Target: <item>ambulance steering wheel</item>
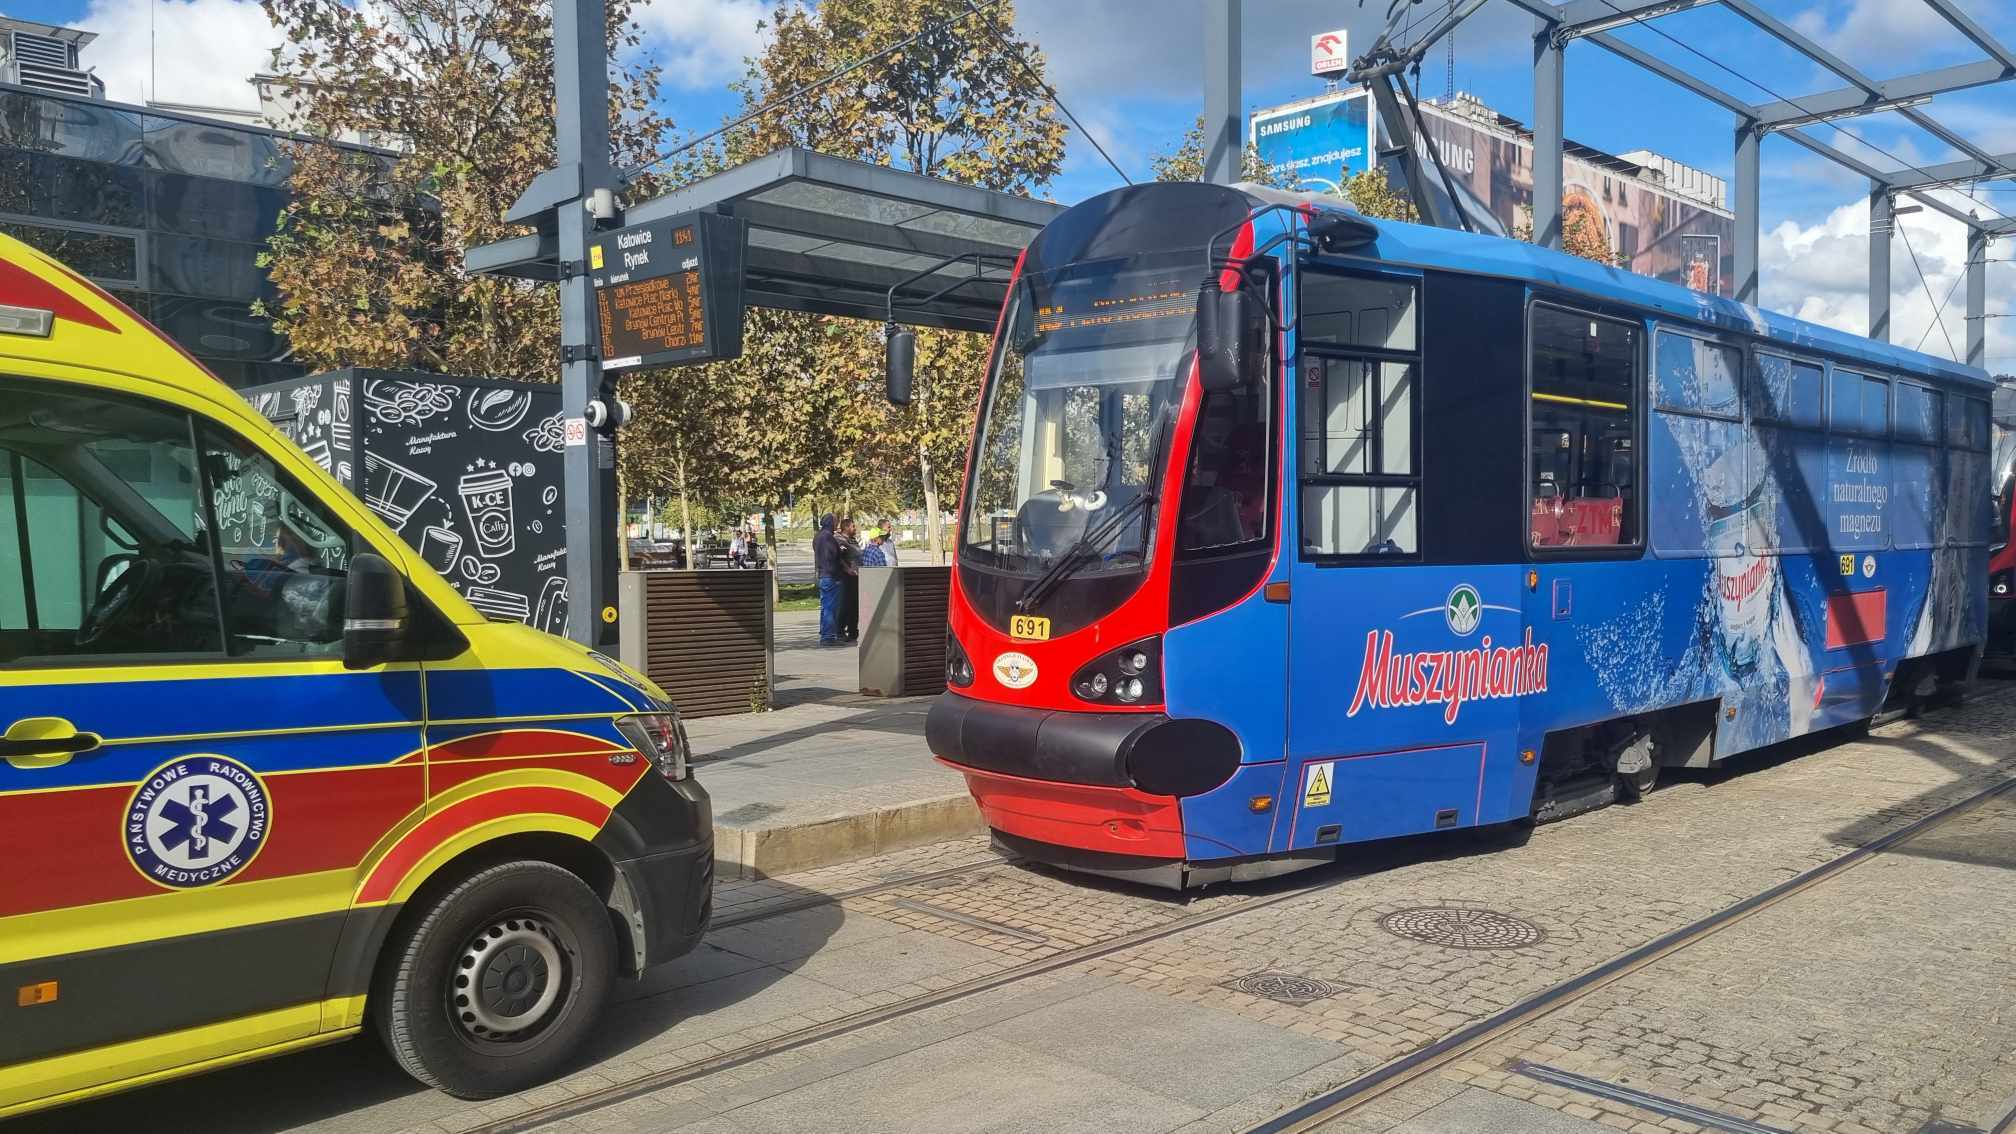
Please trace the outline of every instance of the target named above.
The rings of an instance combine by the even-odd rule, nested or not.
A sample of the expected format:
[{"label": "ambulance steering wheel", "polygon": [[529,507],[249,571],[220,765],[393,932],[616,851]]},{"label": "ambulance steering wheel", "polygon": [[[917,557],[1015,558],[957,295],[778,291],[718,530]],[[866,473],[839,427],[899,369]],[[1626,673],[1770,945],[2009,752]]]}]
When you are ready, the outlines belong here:
[{"label": "ambulance steering wheel", "polygon": [[76,645],[87,646],[95,643],[130,610],[138,597],[151,591],[160,571],[159,564],[141,554],[131,559],[126,570],[120,573],[97,599],[81,620],[75,637]]}]

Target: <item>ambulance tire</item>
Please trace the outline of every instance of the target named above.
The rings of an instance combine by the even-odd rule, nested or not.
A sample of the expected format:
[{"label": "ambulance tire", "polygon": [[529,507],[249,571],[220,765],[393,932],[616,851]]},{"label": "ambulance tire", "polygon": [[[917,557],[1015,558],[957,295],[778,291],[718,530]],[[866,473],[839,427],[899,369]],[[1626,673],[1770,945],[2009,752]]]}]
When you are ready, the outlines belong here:
[{"label": "ambulance tire", "polygon": [[[593,1026],[610,995],[616,968],[616,938],[606,909],[596,894],[573,873],[546,862],[518,861],[490,867],[444,893],[405,933],[391,939],[372,999],[379,1030],[393,1058],[417,1080],[461,1099],[483,1099],[519,1092],[561,1074]],[[471,1005],[469,995],[486,989],[489,997]]]}]

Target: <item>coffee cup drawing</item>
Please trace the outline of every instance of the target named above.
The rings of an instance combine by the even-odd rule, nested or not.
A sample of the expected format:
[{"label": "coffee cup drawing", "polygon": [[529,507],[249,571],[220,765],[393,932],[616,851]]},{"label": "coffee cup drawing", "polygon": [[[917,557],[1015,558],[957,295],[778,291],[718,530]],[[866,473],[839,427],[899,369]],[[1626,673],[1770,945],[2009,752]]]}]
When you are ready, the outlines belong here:
[{"label": "coffee cup drawing", "polygon": [[445,574],[454,568],[464,542],[462,536],[451,528],[431,525],[423,529],[419,551],[422,557],[439,572]]},{"label": "coffee cup drawing", "polygon": [[432,495],[437,487],[436,482],[415,471],[386,460],[375,452],[365,453],[365,502],[401,532],[416,509]]},{"label": "coffee cup drawing", "polygon": [[494,469],[464,475],[457,484],[471,528],[475,535],[475,551],[484,558],[496,558],[508,555],[515,550],[515,526],[513,502],[513,481],[506,470]]}]

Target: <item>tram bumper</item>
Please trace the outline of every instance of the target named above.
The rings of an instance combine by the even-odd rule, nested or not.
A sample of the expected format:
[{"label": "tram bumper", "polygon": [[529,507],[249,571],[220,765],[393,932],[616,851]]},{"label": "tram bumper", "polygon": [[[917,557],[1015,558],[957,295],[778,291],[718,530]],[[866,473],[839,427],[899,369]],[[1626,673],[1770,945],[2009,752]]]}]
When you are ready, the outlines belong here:
[{"label": "tram bumper", "polygon": [[1180,800],[1213,790],[1228,781],[1240,766],[1241,749],[1236,735],[1218,723],[1151,712],[1122,713],[1045,710],[982,701],[948,692],[936,699],[927,718],[927,742],[938,759],[963,773],[990,829],[1014,839],[1019,854],[1086,870],[1082,855],[1043,852],[1047,847],[1123,857],[1122,867],[1161,867],[1186,857]]}]

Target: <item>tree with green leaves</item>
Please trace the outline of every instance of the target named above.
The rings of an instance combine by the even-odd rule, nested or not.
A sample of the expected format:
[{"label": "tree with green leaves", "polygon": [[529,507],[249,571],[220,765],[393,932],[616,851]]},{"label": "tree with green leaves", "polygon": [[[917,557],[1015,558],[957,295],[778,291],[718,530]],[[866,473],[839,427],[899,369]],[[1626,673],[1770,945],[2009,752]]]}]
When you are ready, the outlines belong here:
[{"label": "tree with green leaves", "polygon": [[[556,376],[557,298],[551,286],[469,274],[461,267],[464,249],[514,235],[503,214],[530,180],[555,162],[551,5],[538,0],[381,0],[355,6],[316,0],[261,0],[288,46],[274,57],[273,71],[293,95],[298,117],[284,125],[317,139],[361,136],[388,141],[396,151],[385,156],[307,142],[288,142],[290,201],[261,259],[279,296],[262,307],[298,359],[312,366],[372,366],[551,381]],[[640,38],[629,0],[609,0],[607,38],[614,65],[610,93],[612,159],[622,168],[638,163],[662,149],[672,124],[655,110],[659,69],[633,60]],[[636,191],[648,197],[657,184],[648,178]]]},{"label": "tree with green leaves", "polygon": [[[1151,168],[1156,181],[1205,181],[1205,120],[1200,113],[1175,148],[1151,159]],[[1244,149],[1241,180],[1275,188],[1288,189],[1299,188],[1294,175],[1266,161],[1255,146],[1249,143]]]},{"label": "tree with green leaves", "polygon": [[[735,87],[749,110],[901,39],[922,33],[918,41],[764,117],[728,138],[722,158],[733,164],[789,144],[1002,191],[1034,193],[1062,169],[1066,130],[1037,80],[1044,65],[1040,51],[1013,31],[1013,7],[1005,2],[975,15],[962,0],[825,0],[815,7],[780,2],[769,14],[770,41]],[[912,405],[895,409],[884,402],[881,382],[882,334],[872,323],[779,313],[750,329],[743,360],[722,369],[740,377],[746,399],[773,411],[749,415],[751,449],[775,454],[742,477],[753,498],[774,501],[785,489],[823,497],[858,495],[866,502],[886,499],[894,488],[925,503],[928,538],[934,551],[944,548],[941,502],[956,493],[990,349],[987,336],[940,330],[920,330]],[[893,486],[894,469],[907,470]]]}]

